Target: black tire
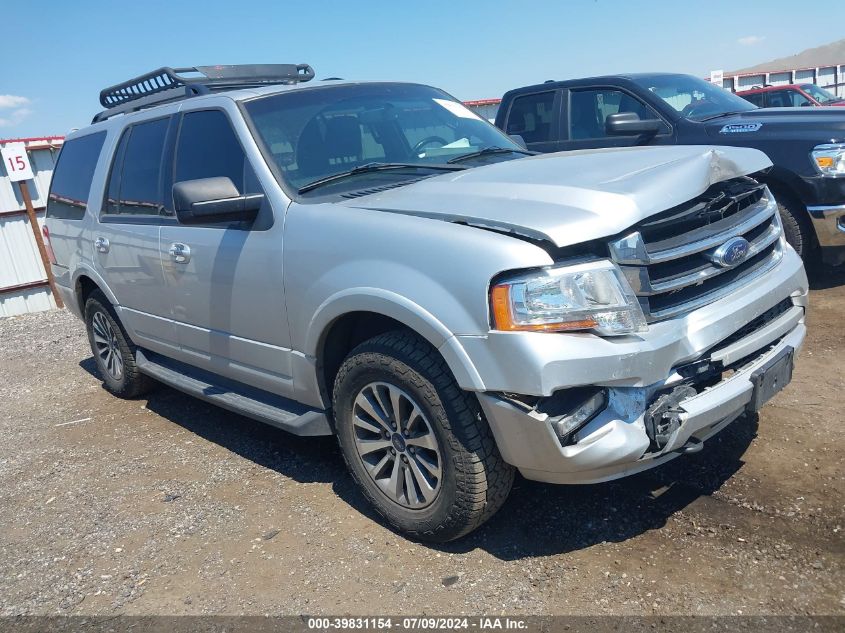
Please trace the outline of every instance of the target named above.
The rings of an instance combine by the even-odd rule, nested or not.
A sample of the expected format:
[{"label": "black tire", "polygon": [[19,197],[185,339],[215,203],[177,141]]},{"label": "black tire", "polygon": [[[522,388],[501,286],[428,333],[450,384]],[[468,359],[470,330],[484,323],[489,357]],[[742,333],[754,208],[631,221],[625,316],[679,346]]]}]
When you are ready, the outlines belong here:
[{"label": "black tire", "polygon": [[813,263],[816,252],[816,240],[806,207],[786,196],[775,194],[786,240],[807,264]]},{"label": "black tire", "polygon": [[[139,371],[135,362],[136,347],[130,340],[111,304],[101,291],[95,290],[86,300],[84,313],[87,332],[95,362],[106,389],[113,394],[122,398],[134,398],[147,392],[155,386],[155,381]],[[118,377],[108,368],[104,357],[95,341],[95,318],[105,320],[98,323],[106,322],[111,328],[114,343],[113,351],[122,361],[122,370]]]},{"label": "black tire", "polygon": [[[376,510],[394,527],[412,538],[437,542],[446,542],[467,534],[488,520],[506,501],[514,480],[514,469],[502,459],[476,398],[460,389],[443,359],[431,345],[411,332],[397,330],[377,336],[356,347],[341,365],[333,386],[333,405],[337,434],[342,454],[353,477]],[[429,505],[420,509],[404,507],[386,495],[365,468],[355,443],[356,431],[353,427],[353,406],[356,398],[366,386],[376,382],[393,385],[411,396],[426,417],[437,440],[442,470],[439,493]]]}]

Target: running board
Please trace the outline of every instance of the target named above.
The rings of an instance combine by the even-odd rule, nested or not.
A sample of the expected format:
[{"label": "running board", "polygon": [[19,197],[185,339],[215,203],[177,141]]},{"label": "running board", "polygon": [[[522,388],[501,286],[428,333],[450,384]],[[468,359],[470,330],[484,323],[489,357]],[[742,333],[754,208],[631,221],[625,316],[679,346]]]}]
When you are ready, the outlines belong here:
[{"label": "running board", "polygon": [[220,407],[300,436],[321,436],[333,434],[325,411],[310,408],[295,401],[204,371],[153,352],[138,349],[136,353],[136,365],[141,372],[169,386]]}]

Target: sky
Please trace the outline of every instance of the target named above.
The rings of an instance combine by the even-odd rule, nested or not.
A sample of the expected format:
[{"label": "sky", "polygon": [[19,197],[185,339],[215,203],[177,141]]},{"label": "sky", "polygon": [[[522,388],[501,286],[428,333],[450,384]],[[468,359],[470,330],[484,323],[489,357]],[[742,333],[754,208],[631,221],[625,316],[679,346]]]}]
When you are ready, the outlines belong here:
[{"label": "sky", "polygon": [[2,30],[0,60],[0,138],[59,135],[88,124],[99,109],[98,97],[100,89],[162,66],[183,66],[249,63],[310,63],[320,78],[403,80],[435,85],[463,100],[498,97],[509,89],[550,79],[562,79],[610,73],[658,71],[684,72],[706,77],[711,70],[741,68],[841,39],[845,22],[845,2],[826,3],[823,20],[809,6],[789,0],[711,0],[691,3],[660,0],[533,0],[529,1],[481,0],[357,0],[335,1],[239,0],[100,2],[88,0],[41,0],[37,2],[3,2],[0,6]]}]

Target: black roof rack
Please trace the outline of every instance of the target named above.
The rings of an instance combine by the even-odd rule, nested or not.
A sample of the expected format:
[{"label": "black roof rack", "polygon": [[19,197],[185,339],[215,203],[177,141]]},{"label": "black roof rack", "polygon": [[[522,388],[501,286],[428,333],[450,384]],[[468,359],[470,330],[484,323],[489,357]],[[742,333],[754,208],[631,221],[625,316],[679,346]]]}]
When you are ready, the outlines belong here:
[{"label": "black roof rack", "polygon": [[217,91],[277,84],[294,84],[311,80],[315,75],[313,68],[307,64],[260,64],[256,65],[223,65],[174,68],[164,67],[104,89],[100,93],[100,104],[107,109],[94,117],[93,123],[105,120],[115,115],[139,110],[159,104]]}]

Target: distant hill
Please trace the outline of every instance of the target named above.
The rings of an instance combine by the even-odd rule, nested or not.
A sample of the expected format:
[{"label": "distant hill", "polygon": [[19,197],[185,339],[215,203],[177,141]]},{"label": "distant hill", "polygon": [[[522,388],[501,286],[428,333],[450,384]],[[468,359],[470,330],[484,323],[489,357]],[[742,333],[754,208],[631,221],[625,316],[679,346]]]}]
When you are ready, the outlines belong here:
[{"label": "distant hill", "polygon": [[780,58],[729,73],[733,74],[755,72],[768,72],[801,68],[809,68],[845,64],[845,38],[835,42],[814,48],[805,50],[795,55]]}]

